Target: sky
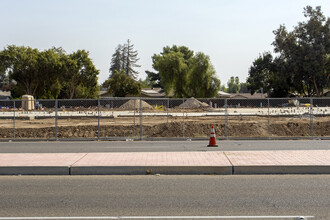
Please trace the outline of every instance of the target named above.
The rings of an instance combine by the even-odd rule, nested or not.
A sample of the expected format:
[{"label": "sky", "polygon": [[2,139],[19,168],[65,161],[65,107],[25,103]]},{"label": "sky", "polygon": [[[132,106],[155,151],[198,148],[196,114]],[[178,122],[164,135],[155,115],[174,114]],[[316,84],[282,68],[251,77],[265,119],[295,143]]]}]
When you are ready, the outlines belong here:
[{"label": "sky", "polygon": [[245,82],[252,62],[261,54],[266,51],[274,52],[271,44],[274,40],[273,32],[283,23],[290,32],[298,23],[307,20],[303,15],[303,8],[309,5],[314,6],[321,6],[323,13],[326,17],[330,17],[330,0],[324,0],[200,0],[0,0],[0,51],[9,45],[26,46],[43,50],[53,47],[61,47],[68,53],[82,49],[88,50],[96,68],[100,70],[99,79],[100,84],[108,78],[111,58],[118,44],[124,44],[129,38],[138,52],[140,68],[135,69],[139,72],[138,78],[146,79],[145,70],[152,71],[152,56],[161,52],[163,47],[175,45],[187,47],[195,52],[202,52],[209,56],[213,65],[222,84],[226,84],[231,76],[238,76],[241,82]]}]

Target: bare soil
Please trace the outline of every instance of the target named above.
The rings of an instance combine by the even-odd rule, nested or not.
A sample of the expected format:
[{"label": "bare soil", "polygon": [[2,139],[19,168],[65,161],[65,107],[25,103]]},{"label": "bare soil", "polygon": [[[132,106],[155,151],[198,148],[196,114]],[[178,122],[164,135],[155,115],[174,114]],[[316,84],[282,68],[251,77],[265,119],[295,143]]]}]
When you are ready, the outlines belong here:
[{"label": "bare soil", "polygon": [[[211,125],[214,125],[217,137],[222,137],[226,135],[233,137],[309,137],[311,133],[311,119],[308,117],[270,117],[268,130],[268,117],[248,116],[229,116],[227,122],[228,126],[228,130],[225,129],[226,120],[224,116],[210,117],[169,117],[169,118],[157,116],[158,117],[151,117],[144,116],[142,119],[142,125],[143,136],[148,137],[209,137]],[[59,138],[96,138],[98,135],[98,119],[85,117],[80,119],[59,119],[57,123],[58,125],[57,133]],[[140,133],[140,119],[138,116],[134,117],[121,117],[102,119],[100,121],[100,137],[139,137]],[[15,120],[15,138],[32,138],[51,139],[55,137],[55,119],[37,119],[33,120]],[[330,116],[325,117],[313,117],[313,131],[315,136],[330,136]],[[0,119],[0,138],[13,138],[14,132],[14,121],[7,119]]]}]

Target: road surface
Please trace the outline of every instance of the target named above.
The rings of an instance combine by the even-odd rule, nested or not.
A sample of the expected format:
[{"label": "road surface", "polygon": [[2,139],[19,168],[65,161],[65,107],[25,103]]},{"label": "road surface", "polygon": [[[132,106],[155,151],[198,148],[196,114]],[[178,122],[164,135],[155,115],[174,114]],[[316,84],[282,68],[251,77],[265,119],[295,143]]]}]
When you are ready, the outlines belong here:
[{"label": "road surface", "polygon": [[0,217],[57,216],[149,216],[241,216],[314,216],[318,219],[328,219],[330,215],[330,183],[330,175],[298,175],[256,176],[252,175],[240,176],[173,176],[154,175],[150,176],[35,176],[0,176]]},{"label": "road surface", "polygon": [[219,141],[216,143],[220,146],[216,148],[207,148],[208,141],[127,141],[89,141],[81,142],[83,141],[75,142],[0,142],[0,153],[69,153],[92,152],[162,152],[185,151],[253,151],[276,150],[330,150],[330,140],[250,140],[246,141]]}]

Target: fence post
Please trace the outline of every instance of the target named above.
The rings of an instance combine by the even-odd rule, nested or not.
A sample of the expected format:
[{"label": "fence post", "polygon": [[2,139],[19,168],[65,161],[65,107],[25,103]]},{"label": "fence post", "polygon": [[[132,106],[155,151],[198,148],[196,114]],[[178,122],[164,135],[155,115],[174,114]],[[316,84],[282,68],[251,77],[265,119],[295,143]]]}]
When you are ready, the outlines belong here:
[{"label": "fence post", "polygon": [[135,136],[135,119],[136,105],[136,99],[134,99],[134,111],[133,115],[134,113],[133,122],[133,139]]},{"label": "fence post", "polygon": [[98,142],[100,139],[100,99],[98,99]]},{"label": "fence post", "polygon": [[225,99],[225,139],[228,140],[228,111],[227,110],[228,106],[227,99]]},{"label": "fence post", "polygon": [[312,140],[314,135],[313,122],[313,100],[311,96],[310,101],[310,130],[311,128],[310,132],[311,138]]},{"label": "fence post", "polygon": [[15,103],[15,99],[13,102],[13,139],[17,138],[16,137],[15,130],[15,107],[16,109]]},{"label": "fence post", "polygon": [[268,139],[270,139],[270,100],[268,97]]},{"label": "fence post", "polygon": [[167,111],[167,129],[169,127],[168,124],[169,110],[169,100],[171,99],[167,98],[167,109],[166,107]]},{"label": "fence post", "polygon": [[140,96],[140,140],[144,139],[143,138],[143,127],[142,124],[143,122],[142,119],[143,121],[142,108],[143,110],[142,105],[142,99]]},{"label": "fence post", "polygon": [[183,134],[182,132],[183,135],[183,139],[185,136],[185,130],[184,117],[184,97],[182,100],[183,105],[182,103],[183,113]]},{"label": "fence post", "polygon": [[58,101],[59,100],[55,99],[55,139],[57,142],[58,138]]}]

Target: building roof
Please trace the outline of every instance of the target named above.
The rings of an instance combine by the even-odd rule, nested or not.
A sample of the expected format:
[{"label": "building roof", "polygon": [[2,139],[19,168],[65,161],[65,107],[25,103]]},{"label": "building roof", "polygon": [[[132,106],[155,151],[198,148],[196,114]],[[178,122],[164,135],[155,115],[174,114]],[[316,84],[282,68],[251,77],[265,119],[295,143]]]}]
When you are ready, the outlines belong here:
[{"label": "building roof", "polygon": [[252,95],[249,93],[235,93],[237,94],[233,94],[229,97],[231,98],[234,99],[255,99],[266,98],[269,96],[265,93],[263,94],[259,93],[255,93]]},{"label": "building roof", "polygon": [[148,97],[153,97],[158,98],[165,97],[165,93],[163,89],[161,88],[143,88],[141,91],[141,95]]},{"label": "building roof", "polygon": [[232,95],[229,93],[227,93],[223,91],[219,91],[218,94],[219,97],[223,97],[227,98],[228,96],[228,98]]},{"label": "building roof", "polygon": [[108,93],[108,91],[104,91],[103,90],[99,91],[99,96],[101,96],[107,93]]}]

